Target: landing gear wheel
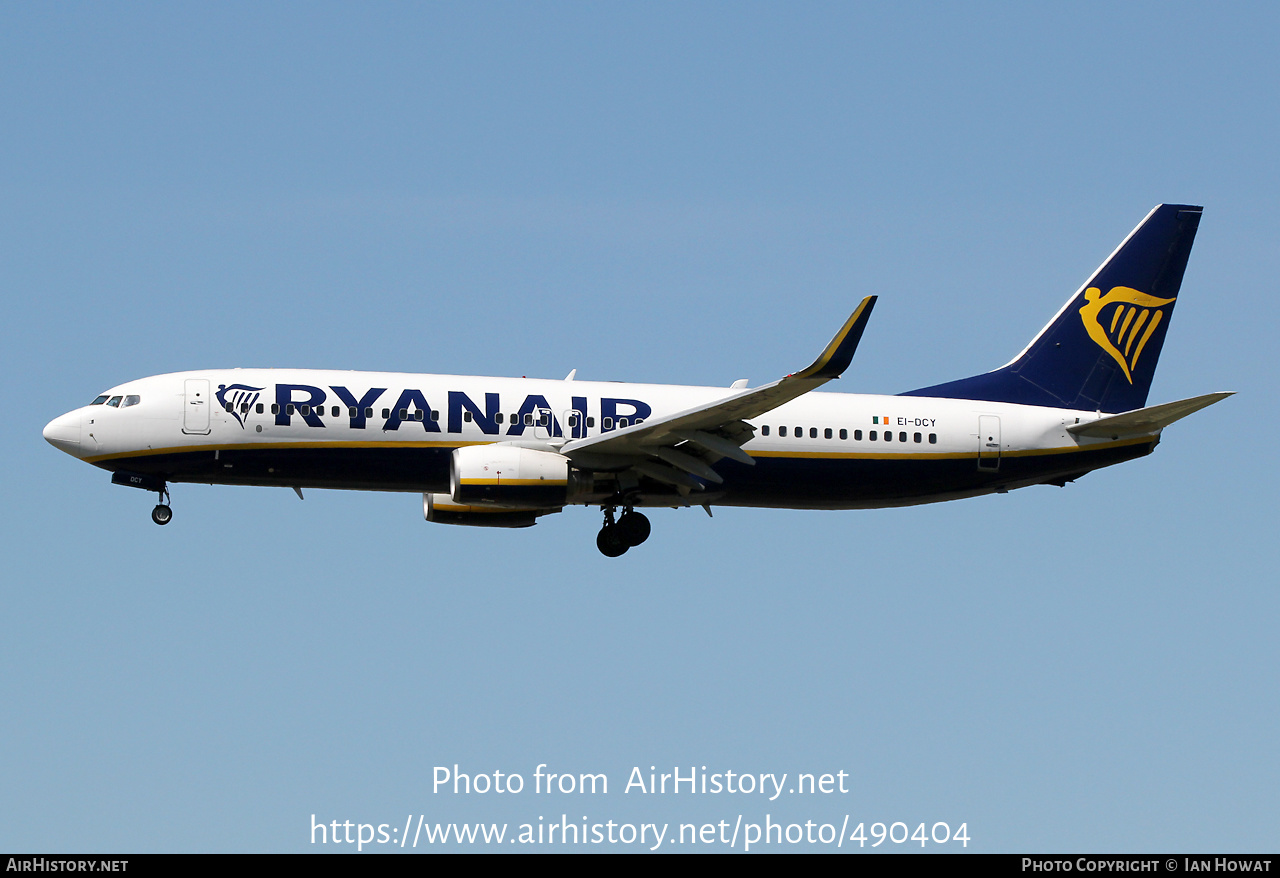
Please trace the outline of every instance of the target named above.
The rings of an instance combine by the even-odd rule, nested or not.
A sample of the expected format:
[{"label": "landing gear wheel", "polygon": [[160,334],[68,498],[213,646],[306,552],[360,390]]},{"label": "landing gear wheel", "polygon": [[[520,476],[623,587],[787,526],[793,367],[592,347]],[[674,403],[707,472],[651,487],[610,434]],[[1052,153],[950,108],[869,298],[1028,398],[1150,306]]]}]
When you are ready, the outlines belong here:
[{"label": "landing gear wheel", "polygon": [[620,517],[616,525],[620,537],[629,546],[637,546],[646,541],[651,532],[651,525],[647,517],[641,513],[628,510]]},{"label": "landing gear wheel", "polygon": [[599,532],[597,538],[597,546],[600,552],[607,557],[618,557],[625,553],[630,545],[622,538],[617,525],[606,525]]},{"label": "landing gear wheel", "polygon": [[172,510],[168,505],[162,504],[158,504],[153,510],[151,515],[153,522],[159,525],[167,525],[172,519]]}]

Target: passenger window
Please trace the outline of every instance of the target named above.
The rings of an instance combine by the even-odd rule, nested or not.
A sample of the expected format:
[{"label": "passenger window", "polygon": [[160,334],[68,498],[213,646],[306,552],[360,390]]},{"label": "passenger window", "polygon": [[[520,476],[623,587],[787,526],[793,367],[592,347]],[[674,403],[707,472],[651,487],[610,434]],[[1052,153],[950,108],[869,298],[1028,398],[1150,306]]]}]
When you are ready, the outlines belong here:
[{"label": "passenger window", "polygon": [[524,426],[533,426],[533,415],[530,413],[526,413],[524,416]]},{"label": "passenger window", "polygon": [[770,436],[770,427],[767,425],[761,427],[762,436]]},{"label": "passenger window", "polygon": [[348,411],[348,417],[353,419],[358,417],[358,408],[354,406],[349,406]]},{"label": "passenger window", "polygon": [[374,411],[372,407],[366,407],[364,410],[364,414],[365,418],[372,418]]},{"label": "passenger window", "polygon": [[829,439],[833,439],[833,432],[831,428],[826,428],[824,431],[824,438]]},{"label": "passenger window", "polygon": [[914,442],[918,444],[922,442],[922,433],[916,432],[913,436]]},{"label": "passenger window", "polygon": [[295,405],[291,403],[286,405],[286,414],[292,416],[295,412]]},{"label": "passenger window", "polygon": [[234,403],[228,402],[223,405],[225,411],[228,413],[232,413],[234,409]]},{"label": "passenger window", "polygon": [[279,414],[279,404],[271,404],[271,413],[274,415]]},{"label": "passenger window", "polygon": [[618,418],[618,424],[619,428],[626,428],[629,424],[629,418]]},{"label": "passenger window", "polygon": [[414,421],[423,421],[425,415],[424,410],[418,409],[414,411]]},{"label": "passenger window", "polygon": [[937,444],[937,434],[931,433],[929,436],[929,444]]},{"label": "passenger window", "polygon": [[567,421],[567,426],[571,428],[577,428],[579,419],[578,414],[575,412],[568,416]]},{"label": "passenger window", "polygon": [[264,414],[264,404],[260,403],[256,403],[255,410],[257,414]]},{"label": "passenger window", "polygon": [[399,419],[403,420],[407,419],[408,415],[408,409],[399,409]]},{"label": "passenger window", "polygon": [[594,417],[587,417],[587,424],[588,428],[593,428],[595,425],[595,421]]},{"label": "passenger window", "polygon": [[471,411],[465,411],[463,414],[463,420],[468,423],[472,422],[473,417]]},{"label": "passenger window", "polygon": [[907,434],[906,432],[899,432],[899,441],[904,443],[908,441]]},{"label": "passenger window", "polygon": [[779,426],[779,436],[785,438],[788,434],[788,428],[785,426]]},{"label": "passenger window", "polygon": [[340,416],[340,407],[336,405],[331,407],[331,416],[336,418]]},{"label": "passenger window", "polygon": [[811,427],[809,432],[810,438],[816,439],[818,432],[816,427]]},{"label": "passenger window", "polygon": [[892,431],[884,431],[884,441],[889,442],[893,441],[893,435]]},{"label": "passenger window", "polygon": [[847,429],[841,429],[839,432],[839,438],[842,440],[848,440],[848,433]]},{"label": "passenger window", "polygon": [[90,405],[100,405],[105,403],[108,399],[108,395],[101,395],[96,397]]},{"label": "passenger window", "polygon": [[310,404],[303,404],[299,406],[299,412],[302,416],[306,417],[310,415]]},{"label": "passenger window", "polygon": [[439,414],[438,410],[432,410],[430,414],[431,414],[431,421],[435,422],[439,420]]},{"label": "passenger window", "polygon": [[854,437],[855,441],[862,441],[863,437],[863,434],[861,430],[854,430]]},{"label": "passenger window", "polygon": [[[246,402],[241,404],[241,414],[248,414],[250,409],[250,404]],[[127,405],[127,399],[126,402]]]},{"label": "passenger window", "polygon": [[[382,417],[385,421],[390,419],[390,411],[387,407],[382,410]],[[401,417],[403,418],[403,414]]]},{"label": "passenger window", "polygon": [[804,434],[803,428],[798,426],[793,428],[793,436],[796,438],[802,438]]},{"label": "passenger window", "polygon": [[869,431],[868,437],[870,441],[876,441],[878,435],[877,431]]},{"label": "passenger window", "polygon": [[613,419],[608,417],[604,417],[602,421],[602,429],[607,431],[613,429]]},{"label": "passenger window", "polygon": [[500,412],[495,415],[495,422],[498,424],[504,424],[505,415]]}]

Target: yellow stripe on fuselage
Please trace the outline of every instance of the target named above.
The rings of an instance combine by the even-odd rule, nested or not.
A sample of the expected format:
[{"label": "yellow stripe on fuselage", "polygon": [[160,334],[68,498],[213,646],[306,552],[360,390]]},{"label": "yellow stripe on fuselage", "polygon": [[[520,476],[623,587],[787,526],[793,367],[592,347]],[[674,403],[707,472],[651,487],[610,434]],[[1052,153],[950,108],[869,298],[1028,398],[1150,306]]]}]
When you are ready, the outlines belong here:
[{"label": "yellow stripe on fuselage", "polygon": [[461,479],[460,484],[470,486],[520,486],[539,485],[554,486],[567,484],[567,480],[535,479],[494,478],[496,479]]}]

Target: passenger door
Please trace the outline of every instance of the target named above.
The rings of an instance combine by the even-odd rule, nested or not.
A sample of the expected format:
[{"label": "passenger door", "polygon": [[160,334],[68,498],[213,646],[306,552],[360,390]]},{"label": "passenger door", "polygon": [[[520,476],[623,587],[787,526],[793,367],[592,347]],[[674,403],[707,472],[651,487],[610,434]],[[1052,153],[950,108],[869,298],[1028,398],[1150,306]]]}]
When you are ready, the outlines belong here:
[{"label": "passenger door", "polygon": [[211,401],[209,391],[209,379],[186,379],[185,383],[183,425],[183,432],[188,434],[205,435],[210,433]]}]

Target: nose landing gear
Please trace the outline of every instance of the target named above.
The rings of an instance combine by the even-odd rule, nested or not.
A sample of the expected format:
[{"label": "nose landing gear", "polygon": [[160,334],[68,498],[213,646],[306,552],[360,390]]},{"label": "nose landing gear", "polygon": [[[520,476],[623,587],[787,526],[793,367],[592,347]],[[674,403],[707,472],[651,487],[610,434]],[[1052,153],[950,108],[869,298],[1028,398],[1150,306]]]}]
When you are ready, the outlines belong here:
[{"label": "nose landing gear", "polygon": [[151,516],[154,523],[158,525],[167,525],[172,519],[173,514],[169,504],[169,494],[166,480],[160,476],[122,471],[112,473],[112,483],[140,489],[157,492],[159,501],[152,511]]},{"label": "nose landing gear", "polygon": [[624,508],[622,515],[615,520],[615,506],[605,506],[604,510],[605,522],[597,536],[597,548],[607,557],[619,557],[631,547],[640,545],[650,536],[651,526],[647,517],[628,506]]},{"label": "nose landing gear", "polygon": [[171,508],[168,504],[169,498],[169,494],[166,486],[159,489],[159,502],[152,511],[151,516],[154,523],[162,526],[168,524],[172,519],[173,514]]}]

